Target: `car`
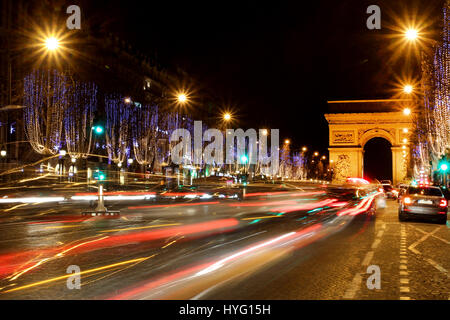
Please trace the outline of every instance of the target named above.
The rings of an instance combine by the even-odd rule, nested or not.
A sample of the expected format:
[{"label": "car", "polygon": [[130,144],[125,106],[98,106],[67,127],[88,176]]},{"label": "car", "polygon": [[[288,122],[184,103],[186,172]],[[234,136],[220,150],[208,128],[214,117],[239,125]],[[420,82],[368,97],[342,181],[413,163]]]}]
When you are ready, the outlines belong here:
[{"label": "car", "polygon": [[392,185],[386,184],[382,184],[382,187],[383,191],[388,199],[397,199],[399,192],[395,189],[394,189]]},{"label": "car", "polygon": [[389,180],[381,180],[380,184],[381,183],[383,185],[392,185],[392,182]]},{"label": "car", "polygon": [[448,202],[444,195],[439,187],[429,186],[431,187],[409,186],[405,193],[403,195],[399,205],[399,220],[404,221],[410,218],[418,217],[438,220],[439,223],[445,224],[447,220],[448,206]]}]

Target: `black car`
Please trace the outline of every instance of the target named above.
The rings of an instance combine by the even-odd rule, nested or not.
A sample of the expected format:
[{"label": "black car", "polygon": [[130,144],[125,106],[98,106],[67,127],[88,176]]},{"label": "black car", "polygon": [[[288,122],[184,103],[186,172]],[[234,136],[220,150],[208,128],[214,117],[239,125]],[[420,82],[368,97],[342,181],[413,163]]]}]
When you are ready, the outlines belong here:
[{"label": "black car", "polygon": [[403,221],[413,217],[420,217],[438,220],[440,223],[445,224],[447,220],[448,202],[444,196],[440,188],[432,186],[428,187],[416,187],[410,186],[403,195],[399,205],[399,220]]}]

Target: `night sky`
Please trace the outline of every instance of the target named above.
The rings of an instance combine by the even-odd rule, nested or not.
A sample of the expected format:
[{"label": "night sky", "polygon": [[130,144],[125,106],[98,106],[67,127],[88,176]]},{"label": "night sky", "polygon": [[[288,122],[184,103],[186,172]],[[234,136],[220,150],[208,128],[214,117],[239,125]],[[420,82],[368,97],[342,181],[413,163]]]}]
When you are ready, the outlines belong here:
[{"label": "night sky", "polygon": [[[294,147],[306,146],[324,153],[328,146],[328,127],[323,115],[327,109],[326,100],[373,98],[390,98],[397,77],[407,74],[419,77],[418,62],[415,57],[391,59],[395,50],[391,45],[393,40],[387,36],[393,32],[388,26],[395,24],[394,17],[416,12],[419,18],[427,16],[427,21],[437,22],[429,28],[439,29],[441,1],[364,1],[360,0],[306,1],[141,1],[97,1],[83,13],[91,21],[101,22],[101,27],[118,35],[145,52],[156,52],[160,61],[167,64],[178,65],[215,93],[225,107],[235,109],[243,127],[263,128],[261,127],[281,128],[280,138],[291,138]],[[366,26],[366,8],[372,4],[380,5],[382,18],[381,30],[368,30]]]}]

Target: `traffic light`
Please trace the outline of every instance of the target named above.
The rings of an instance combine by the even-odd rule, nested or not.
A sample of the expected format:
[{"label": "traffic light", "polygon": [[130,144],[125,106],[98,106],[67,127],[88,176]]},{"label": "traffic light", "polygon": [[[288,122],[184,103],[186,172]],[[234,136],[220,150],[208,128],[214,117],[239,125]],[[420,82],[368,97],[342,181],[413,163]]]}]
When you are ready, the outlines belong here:
[{"label": "traffic light", "polygon": [[103,172],[97,169],[94,173],[94,179],[98,180],[99,181],[104,181],[106,178],[106,174]]},{"label": "traffic light", "polygon": [[240,157],[241,163],[246,164],[248,161],[248,157],[245,155],[243,155]]},{"label": "traffic light", "polygon": [[442,162],[444,163],[441,163],[439,168],[440,168],[441,171],[446,172],[448,169],[448,164],[446,162]]},{"label": "traffic light", "polygon": [[93,126],[93,129],[96,134],[102,134],[104,130],[104,128],[100,125],[96,125],[98,126]]}]

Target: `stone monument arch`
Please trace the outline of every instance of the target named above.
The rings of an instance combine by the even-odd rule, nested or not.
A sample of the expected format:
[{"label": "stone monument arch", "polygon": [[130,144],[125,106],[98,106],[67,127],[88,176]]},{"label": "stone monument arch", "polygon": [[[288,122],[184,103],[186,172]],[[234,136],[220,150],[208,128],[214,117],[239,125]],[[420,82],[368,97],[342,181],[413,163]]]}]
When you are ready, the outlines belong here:
[{"label": "stone monument arch", "polygon": [[[339,109],[345,112],[329,113],[325,114],[329,129],[329,154],[330,166],[333,170],[333,182],[343,182],[348,177],[364,177],[364,147],[372,138],[383,138],[390,143],[392,155],[392,176],[394,185],[406,179],[410,155],[409,138],[413,123],[410,115],[404,114],[402,105],[395,102],[410,101],[398,99],[396,100],[363,100],[341,101],[331,101],[327,103],[341,104]],[[353,105],[351,110],[363,111],[365,109],[371,112],[350,112],[341,107],[350,104],[358,104],[356,109]],[[385,111],[390,110],[386,112],[372,112],[373,111]]]}]

